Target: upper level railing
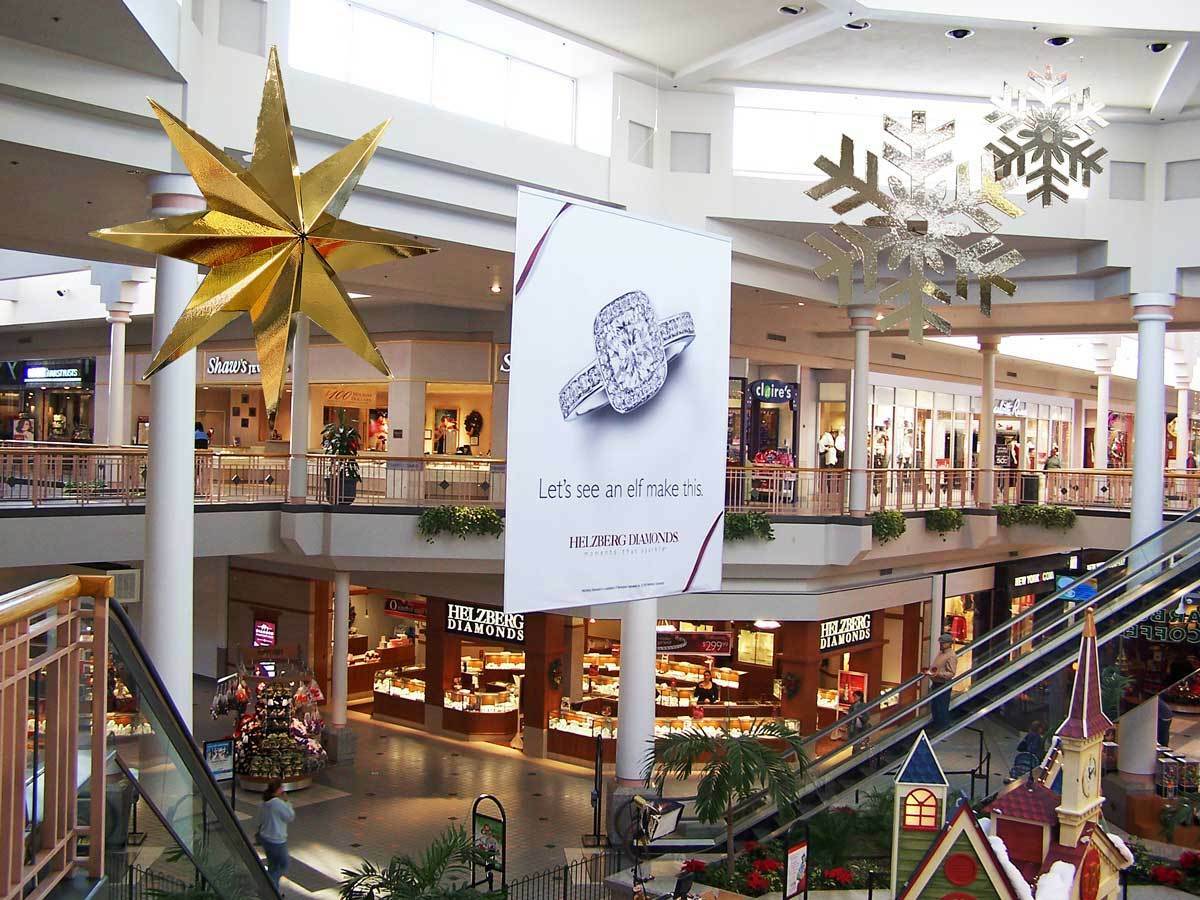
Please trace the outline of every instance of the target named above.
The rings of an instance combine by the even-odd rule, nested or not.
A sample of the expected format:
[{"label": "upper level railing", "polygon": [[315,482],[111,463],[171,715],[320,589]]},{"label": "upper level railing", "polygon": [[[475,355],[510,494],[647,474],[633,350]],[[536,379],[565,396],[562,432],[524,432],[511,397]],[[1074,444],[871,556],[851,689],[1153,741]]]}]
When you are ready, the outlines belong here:
[{"label": "upper level railing", "polygon": [[[1080,508],[1129,509],[1132,493],[1132,473],[1129,469],[1035,471],[1011,469],[984,470],[965,468],[895,468],[866,470],[867,513],[883,510],[918,511],[944,507],[964,509],[984,506],[984,478],[994,478],[991,505],[1029,503],[1057,504]],[[305,455],[306,482],[301,502],[398,507],[420,507],[443,504],[505,506],[506,460],[483,457],[403,457],[366,453],[354,458],[360,479],[347,476],[347,459],[312,453]],[[149,478],[146,447],[106,447],[0,442],[0,507],[54,504],[141,504],[144,500]],[[725,486],[726,508],[732,511],[758,510],[770,515],[848,515],[851,470],[794,468],[766,465],[728,467]],[[292,457],[255,450],[197,450],[194,472],[195,498],[198,503],[280,502],[289,499],[288,483]],[[1164,469],[1164,510],[1186,511],[1200,503],[1200,471]]]}]

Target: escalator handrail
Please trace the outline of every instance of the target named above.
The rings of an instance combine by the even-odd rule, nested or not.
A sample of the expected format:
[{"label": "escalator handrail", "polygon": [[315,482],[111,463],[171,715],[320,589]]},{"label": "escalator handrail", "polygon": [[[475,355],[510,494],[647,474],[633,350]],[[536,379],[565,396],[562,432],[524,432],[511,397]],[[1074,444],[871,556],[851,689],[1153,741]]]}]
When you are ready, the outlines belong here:
[{"label": "escalator handrail", "polygon": [[136,669],[134,681],[144,690],[152,691],[155,699],[165,708],[167,715],[160,718],[159,724],[166,733],[162,736],[173,749],[204,802],[211,808],[219,826],[232,834],[231,843],[251,877],[258,896],[278,900],[281,895],[267,876],[265,870],[203,758],[201,751],[189,729],[182,726],[183,719],[154,666],[148,664],[149,656],[130,620],[118,601],[111,599],[107,603],[119,627],[109,627],[108,640],[117,644],[127,642],[131,651],[121,658],[127,668]]},{"label": "escalator handrail", "polygon": [[[956,674],[954,678],[910,702],[856,736],[856,741],[865,741],[888,727],[891,721],[927,705],[933,697],[952,691],[955,685],[1006,658],[1014,649],[1041,637],[1073,615],[1079,615],[1086,609],[1108,599],[1150,569],[1157,567],[1189,548],[1200,548],[1200,531],[1172,549],[1157,556],[1131,572],[1127,572],[1085,601],[1078,601],[1070,611],[1059,610],[1056,616],[1016,642],[997,649],[987,658],[981,661],[972,660],[972,668]],[[1010,634],[1013,625],[1033,616],[1037,612],[1062,603],[1066,594],[1079,585],[1124,562],[1138,549],[1160,538],[1170,530],[1200,517],[1199,506],[1158,531],[1113,556],[1098,568],[1081,576],[1062,589],[1057,590],[1023,613],[1004,622],[972,641],[955,654],[960,657],[976,646],[1001,635]],[[856,718],[869,720],[870,714],[898,692],[919,687],[928,676],[922,673],[883,694],[855,714]],[[804,738],[804,746],[814,746],[821,738],[846,725],[844,718]],[[761,792],[757,792],[735,806],[735,810],[752,806],[760,800]],[[1158,585],[1143,581],[1137,586],[1143,592]],[[808,760],[808,766],[813,766],[832,754]],[[671,798],[685,803],[696,798],[692,795]],[[694,818],[685,812],[681,818],[687,820]],[[833,754],[843,752],[839,747]]]}]

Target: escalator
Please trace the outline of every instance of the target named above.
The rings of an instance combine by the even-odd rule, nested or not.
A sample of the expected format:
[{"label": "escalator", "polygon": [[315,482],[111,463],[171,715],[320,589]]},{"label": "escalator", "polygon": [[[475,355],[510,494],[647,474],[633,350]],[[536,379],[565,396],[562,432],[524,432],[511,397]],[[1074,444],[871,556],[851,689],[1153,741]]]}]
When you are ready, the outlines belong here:
[{"label": "escalator", "polygon": [[[111,898],[132,900],[145,896],[179,895],[208,900],[244,900],[249,897],[276,900],[280,895],[268,879],[256,853],[147,656],[130,621],[116,601],[109,601],[107,641],[110,673],[116,673],[122,685],[120,706],[131,710],[129,733],[107,735],[105,872]],[[110,708],[114,705],[110,683]]]},{"label": "escalator", "polygon": [[[1156,613],[1174,606],[1200,587],[1200,507],[1124,551],[1119,552],[1102,565],[961,648],[957,655],[970,661],[953,680],[932,690],[922,674],[881,695],[858,714],[869,726],[854,741],[829,748],[835,732],[849,724],[846,717],[805,739],[808,775],[797,809],[785,820],[762,794],[749,797],[734,810],[735,833],[763,841],[786,833],[795,823],[825,809],[838,797],[861,786],[904,757],[916,735],[924,728],[933,742],[943,741],[1073,665],[1077,656],[1085,609],[1093,610],[1101,647]],[[673,797],[686,803],[676,834],[654,844],[661,849],[699,849],[721,843],[725,834],[724,823],[699,823],[687,798]],[[939,729],[931,728],[931,700],[951,694],[950,725]],[[1087,599],[1085,584],[1094,580],[1102,587]]]}]

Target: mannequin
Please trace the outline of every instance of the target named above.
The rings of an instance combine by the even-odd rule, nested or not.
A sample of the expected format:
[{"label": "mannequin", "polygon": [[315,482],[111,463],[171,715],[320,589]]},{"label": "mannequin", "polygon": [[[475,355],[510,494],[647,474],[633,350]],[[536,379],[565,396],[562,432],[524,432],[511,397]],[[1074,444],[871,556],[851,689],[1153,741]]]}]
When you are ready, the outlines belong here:
[{"label": "mannequin", "polygon": [[836,452],[836,465],[844,468],[845,460],[846,440],[844,431],[839,428],[834,435],[834,444]]},{"label": "mannequin", "polygon": [[821,462],[824,467],[832,467],[836,466],[837,462],[838,453],[834,436],[831,431],[827,430],[820,437],[818,445],[818,449]]}]

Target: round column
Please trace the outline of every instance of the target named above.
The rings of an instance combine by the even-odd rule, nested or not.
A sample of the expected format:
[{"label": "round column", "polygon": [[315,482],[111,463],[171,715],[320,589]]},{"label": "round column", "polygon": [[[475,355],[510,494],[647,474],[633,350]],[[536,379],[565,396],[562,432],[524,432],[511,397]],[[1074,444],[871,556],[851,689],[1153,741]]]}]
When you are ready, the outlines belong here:
[{"label": "round column", "polygon": [[[145,523],[146,543],[141,637],[150,656],[186,725],[191,726],[193,663],[192,633],[193,615],[194,501],[196,481],[194,443],[196,368],[194,349],[161,370],[151,380],[151,432],[147,466]],[[197,265],[159,255],[157,259],[152,347],[157,353],[197,287]],[[200,211],[206,206],[190,176],[161,174],[150,179],[151,216],[160,217]]]},{"label": "round column", "polygon": [[850,317],[850,326],[854,336],[854,359],[853,363],[850,426],[849,430],[850,464],[849,512],[862,515],[867,513],[870,416],[870,371],[869,334],[875,323],[873,307],[852,305],[849,309]]},{"label": "round column", "polygon": [[308,467],[307,462],[310,405],[309,400],[309,376],[308,372],[310,323],[306,316],[297,317],[292,356],[292,380],[289,491],[288,496],[292,502],[304,502],[307,496]]},{"label": "round column", "polygon": [[982,362],[981,383],[982,391],[977,466],[980,471],[979,489],[977,497],[980,507],[989,508],[994,504],[995,484],[995,380],[996,359],[999,341],[980,338],[979,342]]},{"label": "round column", "polygon": [[1135,542],[1159,530],[1163,524],[1164,474],[1165,371],[1164,365],[1166,324],[1170,319],[1175,300],[1174,295],[1163,293],[1137,293],[1130,296],[1134,311],[1133,319],[1138,325],[1137,401],[1134,426],[1132,501],[1130,540]]},{"label": "round column", "polygon": [[126,327],[131,320],[131,305],[122,301],[109,305],[106,320],[110,325],[110,339],[107,428],[107,445],[120,446],[128,443],[125,397],[126,389]]},{"label": "round column", "polygon": [[618,733],[616,757],[616,778],[618,785],[638,786],[642,784],[645,764],[654,740],[655,696],[655,680],[657,598],[625,602],[621,615],[620,694],[618,708]]},{"label": "round column", "polygon": [[[331,687],[328,717],[330,726],[335,729],[346,726],[347,718],[348,676],[348,649],[350,594],[350,576],[348,572],[337,571],[334,576],[333,643],[331,665]],[[324,648],[318,648],[316,652],[322,652]]]},{"label": "round column", "polygon": [[1177,398],[1176,439],[1175,455],[1173,460],[1174,468],[1185,471],[1190,439],[1190,382],[1184,381],[1177,384]]}]

